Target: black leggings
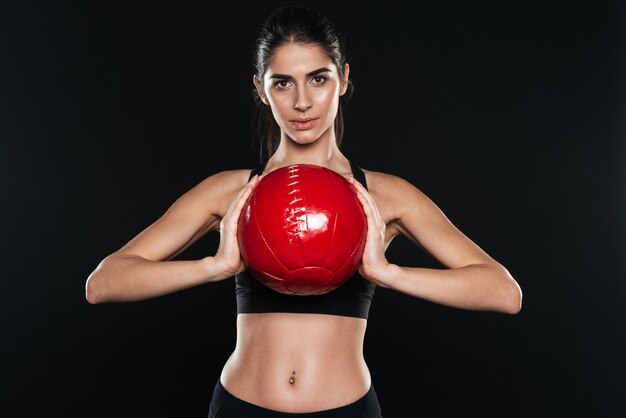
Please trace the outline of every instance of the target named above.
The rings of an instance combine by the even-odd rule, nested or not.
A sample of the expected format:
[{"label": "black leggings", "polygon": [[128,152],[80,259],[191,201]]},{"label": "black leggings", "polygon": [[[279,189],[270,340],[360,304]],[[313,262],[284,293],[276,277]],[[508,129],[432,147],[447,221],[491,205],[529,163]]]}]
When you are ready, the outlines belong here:
[{"label": "black leggings", "polygon": [[218,378],[213,394],[209,409],[208,418],[272,418],[276,417],[285,418],[291,417],[314,418],[330,417],[335,418],[351,418],[355,417],[364,418],[382,418],[380,405],[372,383],[368,392],[361,398],[350,404],[331,409],[313,412],[299,413],[291,413],[271,410],[245,401],[234,396],[224,388]]}]

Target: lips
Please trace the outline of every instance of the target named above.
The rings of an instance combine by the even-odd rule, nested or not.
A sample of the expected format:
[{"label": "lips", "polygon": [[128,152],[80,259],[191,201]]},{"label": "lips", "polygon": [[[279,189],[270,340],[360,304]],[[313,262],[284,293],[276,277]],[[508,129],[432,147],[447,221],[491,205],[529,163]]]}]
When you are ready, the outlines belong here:
[{"label": "lips", "polygon": [[290,122],[295,129],[300,130],[306,130],[312,128],[315,124],[317,119],[313,118],[308,118],[310,119],[305,119],[291,120]]}]

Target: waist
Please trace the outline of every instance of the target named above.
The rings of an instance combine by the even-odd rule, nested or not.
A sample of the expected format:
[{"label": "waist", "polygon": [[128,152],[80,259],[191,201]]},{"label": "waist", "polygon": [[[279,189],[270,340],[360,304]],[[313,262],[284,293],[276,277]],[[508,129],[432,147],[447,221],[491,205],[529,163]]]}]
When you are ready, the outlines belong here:
[{"label": "waist", "polygon": [[366,326],[366,319],[317,314],[268,313],[264,314],[239,314],[237,318],[237,346],[225,364],[220,377],[221,384],[234,396],[251,403],[270,409],[288,412],[304,412],[333,408],[349,404],[362,397],[371,386],[371,377],[363,356],[363,342]]}]

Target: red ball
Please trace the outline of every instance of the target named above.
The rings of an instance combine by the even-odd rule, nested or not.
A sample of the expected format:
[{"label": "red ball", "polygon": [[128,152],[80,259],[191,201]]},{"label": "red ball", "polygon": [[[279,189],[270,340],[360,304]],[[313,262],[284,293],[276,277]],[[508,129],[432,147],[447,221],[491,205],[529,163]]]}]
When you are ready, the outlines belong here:
[{"label": "red ball", "polygon": [[240,251],[244,264],[253,276],[263,284],[280,293],[296,295],[315,295],[330,292],[345,283],[361,264],[367,230],[367,219],[353,186],[342,176],[327,168],[310,164],[294,164],[273,171],[262,178],[244,204],[238,222],[237,234]]}]

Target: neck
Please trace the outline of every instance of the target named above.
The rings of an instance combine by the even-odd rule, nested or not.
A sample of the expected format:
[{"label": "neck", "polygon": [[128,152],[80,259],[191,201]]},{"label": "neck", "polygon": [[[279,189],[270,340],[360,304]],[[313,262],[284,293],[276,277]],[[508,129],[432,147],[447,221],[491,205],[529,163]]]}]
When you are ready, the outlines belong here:
[{"label": "neck", "polygon": [[268,165],[280,167],[298,163],[303,164],[313,164],[330,168],[338,162],[347,160],[337,146],[334,129],[331,127],[318,138],[309,143],[299,143],[281,131],[281,141],[279,147],[269,160]]}]

